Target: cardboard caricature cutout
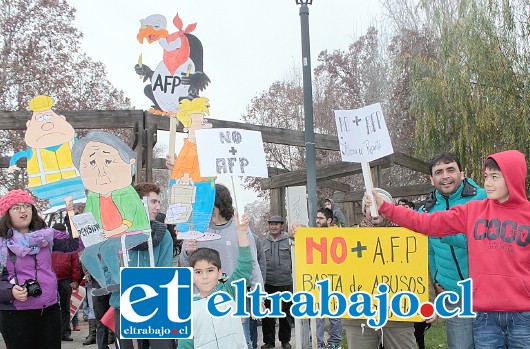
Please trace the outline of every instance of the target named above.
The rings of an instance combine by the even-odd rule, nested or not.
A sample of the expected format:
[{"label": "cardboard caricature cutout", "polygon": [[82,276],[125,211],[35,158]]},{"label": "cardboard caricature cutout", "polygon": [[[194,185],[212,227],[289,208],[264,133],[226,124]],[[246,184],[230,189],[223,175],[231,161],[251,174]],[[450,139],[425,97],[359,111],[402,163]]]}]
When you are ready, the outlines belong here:
[{"label": "cardboard caricature cutout", "polygon": [[25,142],[28,146],[28,150],[18,152],[11,158],[8,170],[9,173],[18,170],[17,161],[22,158],[27,158],[28,186],[37,197],[48,201],[51,208],[44,213],[55,212],[65,207],[64,197],[71,196],[74,203],[83,203],[86,199],[84,187],[78,171],[73,165],[71,149],[77,140],[74,129],[67,121],[65,117],[56,113],[52,108],[55,104],[52,98],[48,96],[37,96],[30,101],[30,109],[33,113],[30,120],[26,124]]},{"label": "cardboard caricature cutout", "polygon": [[[204,117],[209,114],[209,103],[207,98],[199,97],[192,100],[184,99],[180,103],[177,118],[183,125],[185,130],[188,134],[188,138],[184,139],[184,144],[175,162],[170,179],[170,192],[169,207],[166,214],[166,224],[176,224],[180,239],[189,238],[207,238],[194,232],[204,233],[208,228],[212,213],[215,197],[215,177],[201,177],[200,172],[195,131],[202,129],[207,129],[213,127]],[[186,233],[191,236],[184,235]]]},{"label": "cardboard caricature cutout", "polygon": [[[119,284],[120,259],[118,254],[126,254],[127,250],[148,240],[150,233],[150,222],[143,204],[137,193],[131,184],[136,168],[134,151],[120,139],[114,135],[104,131],[92,131],[76,143],[72,149],[72,156],[74,164],[79,171],[84,185],[88,191],[85,210],[92,213],[96,221],[103,230],[106,240],[87,247],[82,255],[81,260],[90,273],[99,283],[103,289],[110,290],[109,285],[115,285]],[[105,276],[104,267],[109,272]]]},{"label": "cardboard caricature cutout", "polygon": [[155,14],[141,20],[141,26],[137,38],[141,45],[145,38],[148,43],[158,42],[163,50],[163,58],[154,71],[142,62],[141,55],[135,67],[136,73],[143,77],[144,82],[149,79],[150,84],[145,86],[144,91],[153,104],[149,112],[157,114],[168,114],[175,113],[178,109],[180,98],[194,98],[207,86],[210,81],[208,77],[203,71],[203,47],[199,39],[190,33],[195,29],[196,23],[188,25],[183,31],[183,23],[177,14],[172,22],[179,31],[169,34],[167,27],[167,20],[163,15]]}]

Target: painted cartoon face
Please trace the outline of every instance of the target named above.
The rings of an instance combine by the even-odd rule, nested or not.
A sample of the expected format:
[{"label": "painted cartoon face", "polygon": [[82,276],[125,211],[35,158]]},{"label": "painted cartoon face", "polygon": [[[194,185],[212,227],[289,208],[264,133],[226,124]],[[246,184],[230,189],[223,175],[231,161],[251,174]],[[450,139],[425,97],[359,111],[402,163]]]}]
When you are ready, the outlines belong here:
[{"label": "painted cartoon face", "polygon": [[50,109],[40,112],[34,112],[31,119],[26,123],[27,129],[25,135],[25,141],[28,146],[34,148],[44,148],[62,144],[73,140],[75,133],[74,129],[66,120],[64,116],[56,114],[52,109]]},{"label": "painted cartoon face", "polygon": [[485,168],[484,178],[485,182],[484,187],[487,193],[487,197],[492,200],[497,200],[501,203],[506,202],[509,198],[509,192],[504,178],[501,171],[492,169]]},{"label": "painted cartoon face", "polygon": [[198,113],[196,114],[190,114],[190,119],[191,117],[192,122],[190,126],[188,129],[190,133],[193,131],[201,129],[207,129],[212,128],[212,124],[207,121],[207,119],[205,119],[203,114]]},{"label": "painted cartoon face", "polygon": [[169,35],[167,30],[165,29],[167,26],[167,22],[164,16],[156,14],[157,15],[151,15],[146,18],[141,20],[141,27],[137,36],[138,42],[142,43],[144,38],[148,40],[148,44],[154,42]]},{"label": "painted cartoon face", "polygon": [[195,132],[196,130],[212,128],[212,124],[207,121],[202,113],[195,113],[189,115],[191,119],[191,124],[188,128],[187,126],[188,132],[188,140],[192,143],[196,143],[195,136]]},{"label": "painted cartoon face", "polygon": [[32,205],[28,203],[19,203],[12,206],[9,210],[9,215],[11,224],[14,228],[20,232],[25,233],[29,231],[28,229],[32,219]]},{"label": "painted cartoon face", "polygon": [[447,197],[455,193],[458,188],[462,182],[464,178],[463,172],[459,170],[458,164],[455,162],[451,162],[446,164],[441,162],[432,167],[431,184],[443,195]]},{"label": "painted cartoon face", "polygon": [[131,184],[132,178],[132,166],[135,162],[135,159],[130,159],[129,163],[122,160],[117,150],[109,145],[98,142],[89,141],[85,147],[80,159],[80,166],[79,170],[84,185],[88,190],[108,197],[112,191],[124,188]]},{"label": "painted cartoon face", "polygon": [[193,279],[194,283],[199,290],[201,297],[206,297],[218,285],[218,280],[222,279],[222,274],[221,270],[211,263],[204,260],[201,260],[196,262],[193,268]]}]

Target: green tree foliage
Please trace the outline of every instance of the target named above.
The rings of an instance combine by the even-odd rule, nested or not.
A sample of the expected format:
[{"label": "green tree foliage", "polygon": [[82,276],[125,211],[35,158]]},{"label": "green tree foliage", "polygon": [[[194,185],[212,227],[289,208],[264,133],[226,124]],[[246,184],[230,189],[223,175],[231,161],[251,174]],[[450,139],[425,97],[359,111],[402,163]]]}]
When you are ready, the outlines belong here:
[{"label": "green tree foliage", "polygon": [[[427,55],[420,52],[412,52],[409,62],[411,91],[409,112],[416,121],[416,135],[417,155],[427,160],[442,149],[455,151],[464,164],[468,174],[477,179],[482,177],[484,157],[488,154],[509,149],[517,149],[525,153],[528,159],[530,155],[530,47],[530,8],[526,1],[512,0],[464,0],[452,1],[422,1],[416,9],[419,13],[418,18],[424,18],[424,36],[429,37],[429,42],[436,43]],[[402,62],[396,61],[398,69]]]},{"label": "green tree foliage", "polygon": [[[488,154],[508,149],[519,149],[530,159],[530,7],[527,0],[382,0],[387,15],[384,27],[389,31],[382,35],[372,27],[346,49],[320,53],[313,77],[313,93],[315,116],[315,133],[335,134],[333,110],[356,108],[381,101],[394,149],[427,161],[440,151],[454,151],[460,158],[468,175],[478,180],[482,177],[483,158]],[[277,98],[290,107],[291,113],[280,113],[296,120],[300,131],[301,96],[298,82],[278,82],[252,102],[244,121],[281,127],[277,122]],[[386,185],[403,185],[421,181],[417,173],[393,169],[385,172],[383,179]],[[292,166],[282,166],[287,170],[303,168],[303,151]],[[337,160],[337,154],[325,154],[321,161],[326,162]],[[286,162],[287,152],[278,152],[274,157]],[[292,90],[292,94],[278,94],[277,88]],[[267,98],[273,99],[260,104],[256,102]],[[388,46],[384,45],[386,35],[390,38]]]}]

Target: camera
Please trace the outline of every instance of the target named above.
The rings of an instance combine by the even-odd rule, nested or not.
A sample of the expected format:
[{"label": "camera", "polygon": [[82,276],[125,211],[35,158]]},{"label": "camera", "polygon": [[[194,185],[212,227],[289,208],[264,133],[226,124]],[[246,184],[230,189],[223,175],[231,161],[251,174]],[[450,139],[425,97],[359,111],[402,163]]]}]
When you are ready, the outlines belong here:
[{"label": "camera", "polygon": [[35,297],[40,297],[42,294],[42,290],[38,281],[36,280],[31,279],[27,279],[20,287],[21,287],[27,290],[28,294],[28,296]]}]

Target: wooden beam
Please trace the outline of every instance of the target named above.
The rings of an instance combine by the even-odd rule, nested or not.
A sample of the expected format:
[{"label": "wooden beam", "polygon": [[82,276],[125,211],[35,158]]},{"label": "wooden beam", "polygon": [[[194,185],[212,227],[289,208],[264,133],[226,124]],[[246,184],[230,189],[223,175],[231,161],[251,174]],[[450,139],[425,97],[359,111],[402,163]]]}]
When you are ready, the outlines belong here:
[{"label": "wooden beam", "polygon": [[[94,129],[133,128],[136,122],[143,126],[143,110],[119,110],[97,111],[88,110],[78,111],[67,111],[55,110],[57,114],[64,115],[69,123],[76,129]],[[0,111],[0,129],[5,130],[26,130],[26,122],[31,118],[32,112],[12,112]]]},{"label": "wooden beam", "polygon": [[[317,181],[322,180],[326,180],[343,177],[350,175],[357,174],[362,172],[360,164],[339,161],[319,166],[316,169],[316,175]],[[275,176],[271,178],[261,179],[260,181],[262,191],[263,190],[282,187],[300,185],[305,185],[306,181],[306,170],[299,170],[297,171],[293,171]],[[387,168],[391,163],[391,157],[389,156],[374,161],[369,164],[372,166],[376,166],[380,165]]]},{"label": "wooden beam", "polygon": [[147,146],[145,148],[146,156],[145,163],[146,173],[145,178],[146,176],[146,182],[152,183],[153,179],[153,149],[156,142],[156,135],[157,135],[155,127],[150,127],[147,129],[145,134]]},{"label": "wooden beam", "polygon": [[[211,122],[214,128],[235,128],[240,129],[253,130],[261,132],[263,141],[269,143],[305,147],[305,141],[304,132],[258,125],[254,125],[246,123],[213,119],[208,118],[209,122]],[[331,135],[315,134],[315,148],[323,150],[332,150],[339,151],[338,136]],[[159,130],[169,131],[169,118],[166,116],[157,115],[146,113],[146,128],[155,123]],[[180,122],[177,127],[177,132],[183,132],[183,127]]]},{"label": "wooden beam", "polygon": [[286,217],[285,202],[285,188],[275,188],[270,191],[270,214],[273,215],[279,215],[285,218]]},{"label": "wooden beam", "polygon": [[289,172],[290,171],[280,168],[272,167],[268,167],[268,177],[271,177],[280,174]]},{"label": "wooden beam", "polygon": [[[391,194],[393,198],[415,196],[428,194],[434,189],[430,183],[421,184],[397,187],[383,187],[382,189],[386,190]],[[354,192],[342,193],[335,193],[333,196],[333,200],[338,203],[357,201],[361,201],[364,195],[364,191],[352,191]]]},{"label": "wooden beam", "polygon": [[135,175],[133,179],[135,185],[136,184],[145,181],[142,175],[142,171],[143,167],[145,154],[144,155],[145,137],[146,137],[143,122],[139,125],[137,129],[136,136],[137,140],[136,145],[132,150],[134,150],[136,154],[136,171]]},{"label": "wooden beam", "polygon": [[[166,159],[164,158],[154,158],[153,161],[152,166],[153,164],[153,169],[167,169],[166,165],[165,164]],[[286,170],[272,167],[268,167],[268,171],[269,175],[270,176],[282,173],[284,173],[289,172]],[[0,168],[2,161],[1,163],[2,159],[0,156]]]},{"label": "wooden beam", "polygon": [[412,170],[429,175],[430,175],[430,171],[429,164],[423,161],[406,154],[399,152],[395,152],[392,156],[393,163]]},{"label": "wooden beam", "polygon": [[344,212],[346,218],[350,226],[356,223],[355,220],[355,206],[354,202],[347,202],[343,204]]},{"label": "wooden beam", "polygon": [[340,182],[333,180],[326,180],[318,181],[317,179],[317,186],[325,188],[329,188],[335,190],[343,192],[349,192],[353,189],[352,188],[351,186],[345,183]]},{"label": "wooden beam", "polygon": [[166,169],[167,171],[167,168],[165,164],[166,159],[164,158],[154,158],[152,162],[153,169]]},{"label": "wooden beam", "polygon": [[[1,158],[0,156],[0,168],[8,168],[11,157],[2,156]],[[27,160],[26,158],[22,158],[17,162],[17,166],[21,168],[26,168],[27,166]]]},{"label": "wooden beam", "polygon": [[[323,187],[330,188],[338,191],[347,192],[351,191],[351,186],[345,183],[335,181],[327,180],[325,181],[318,181],[317,184],[318,186]],[[152,162],[152,169],[167,169],[165,163],[165,158],[155,158]],[[288,173],[289,171],[280,168],[268,167],[269,177],[277,175],[283,173]],[[0,160],[1,162],[1,157]]]}]

